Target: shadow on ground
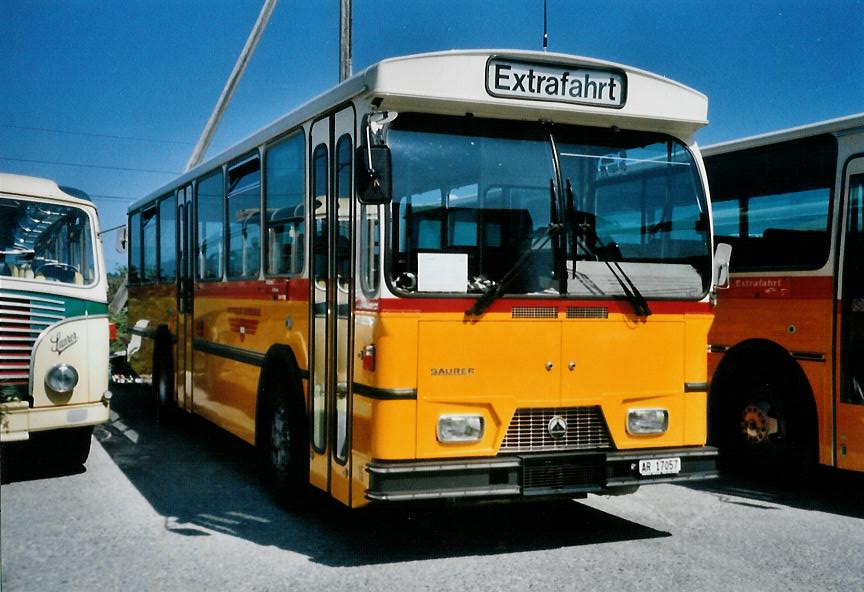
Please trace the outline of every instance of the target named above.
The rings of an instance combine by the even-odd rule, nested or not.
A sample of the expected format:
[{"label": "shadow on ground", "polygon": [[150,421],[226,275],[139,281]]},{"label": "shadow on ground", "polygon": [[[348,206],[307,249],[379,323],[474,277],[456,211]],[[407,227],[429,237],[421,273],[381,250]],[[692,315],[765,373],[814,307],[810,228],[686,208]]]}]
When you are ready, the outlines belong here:
[{"label": "shadow on ground", "polygon": [[864,519],[864,474],[841,471],[825,467],[813,468],[807,475],[789,475],[781,476],[765,474],[750,476],[727,470],[721,473],[720,479],[694,483],[686,486],[692,489],[714,494],[723,502],[757,508],[773,509],[773,505],[779,505]]},{"label": "shadow on ground", "polygon": [[334,566],[350,566],[444,557],[521,552],[671,536],[662,532],[571,501],[523,504],[457,505],[404,505],[376,506],[350,511],[329,500],[317,500],[306,513],[290,513],[276,504],[258,477],[254,448],[202,420],[184,414],[166,423],[156,423],[155,407],[143,385],[113,385],[112,422],[95,430],[97,439],[123,473],[165,520],[165,529],[182,536],[211,536],[215,531],[299,553],[319,563]]},{"label": "shadow on ground", "polygon": [[80,465],[58,464],[51,462],[50,454],[40,442],[35,442],[31,441],[10,443],[0,446],[0,483],[4,484],[54,478],[75,475],[86,472],[86,466]]}]

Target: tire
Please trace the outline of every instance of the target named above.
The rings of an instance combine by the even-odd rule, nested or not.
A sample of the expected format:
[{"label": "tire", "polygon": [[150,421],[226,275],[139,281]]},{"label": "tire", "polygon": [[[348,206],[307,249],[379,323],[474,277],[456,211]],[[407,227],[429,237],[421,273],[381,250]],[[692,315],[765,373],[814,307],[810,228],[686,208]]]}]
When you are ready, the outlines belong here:
[{"label": "tire", "polygon": [[170,420],[170,416],[175,406],[174,397],[174,377],[173,360],[169,350],[166,346],[162,345],[155,348],[152,381],[152,391],[155,402],[158,422]]},{"label": "tire", "polygon": [[68,468],[78,467],[84,464],[89,456],[93,426],[60,429],[36,434],[32,437],[34,446],[35,462],[41,465]]},{"label": "tire", "polygon": [[268,480],[279,503],[288,509],[299,509],[307,504],[309,493],[309,470],[308,441],[306,437],[305,417],[298,405],[292,405],[287,397],[277,397],[273,404],[263,452]]},{"label": "tire", "polygon": [[[729,397],[722,406],[714,432],[720,445],[724,468],[737,472],[788,477],[803,476],[816,461],[813,453],[815,444],[803,397],[789,378],[780,374],[772,376],[754,377],[723,392]],[[815,416],[810,420],[815,423]]]}]

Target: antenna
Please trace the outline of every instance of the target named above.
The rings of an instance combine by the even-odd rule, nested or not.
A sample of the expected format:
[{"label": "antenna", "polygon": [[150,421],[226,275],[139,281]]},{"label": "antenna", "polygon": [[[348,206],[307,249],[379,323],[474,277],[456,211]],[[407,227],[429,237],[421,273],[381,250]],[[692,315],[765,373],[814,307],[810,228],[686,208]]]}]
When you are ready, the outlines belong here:
[{"label": "antenna", "polygon": [[213,110],[186,166],[187,171],[199,164],[210,143],[241,78],[270,19],[276,0],[264,0],[264,4],[245,44]]},{"label": "antenna", "polygon": [[341,0],[340,5],[340,78],[340,82],[350,78],[352,73],[352,0]]},{"label": "antenna", "polygon": [[548,51],[548,43],[547,20],[547,0],[544,0],[543,7],[543,52]]}]

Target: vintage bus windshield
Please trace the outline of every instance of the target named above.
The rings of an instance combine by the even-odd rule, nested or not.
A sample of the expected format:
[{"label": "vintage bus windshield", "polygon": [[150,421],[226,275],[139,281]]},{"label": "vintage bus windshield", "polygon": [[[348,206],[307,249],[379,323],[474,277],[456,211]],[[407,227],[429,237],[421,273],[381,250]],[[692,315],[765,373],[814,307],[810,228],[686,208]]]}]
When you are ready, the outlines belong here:
[{"label": "vintage bus windshield", "polygon": [[96,279],[94,244],[90,217],[83,209],[51,203],[9,198],[0,198],[0,260],[3,264],[0,268],[0,274],[18,278],[78,285],[91,285]]},{"label": "vintage bus windshield", "polygon": [[[626,292],[607,262],[614,261],[645,297],[699,299],[706,293],[710,280],[710,243],[707,207],[692,154],[681,142],[660,134],[594,128],[524,124],[475,119],[399,114],[385,136],[392,153],[393,202],[390,209],[389,276],[392,285],[401,292],[475,293],[500,280],[519,262],[517,271],[507,283],[504,293],[563,295],[600,298],[621,296]],[[527,260],[519,261],[526,249],[532,252]]]}]

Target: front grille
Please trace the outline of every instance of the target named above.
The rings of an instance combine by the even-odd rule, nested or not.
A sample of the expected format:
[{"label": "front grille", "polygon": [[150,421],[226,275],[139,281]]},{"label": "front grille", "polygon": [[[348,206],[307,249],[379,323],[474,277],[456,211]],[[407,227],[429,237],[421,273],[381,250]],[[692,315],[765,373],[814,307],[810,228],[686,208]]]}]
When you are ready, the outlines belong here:
[{"label": "front grille", "polygon": [[[596,449],[611,449],[612,444],[604,417],[599,406],[555,408],[518,408],[511,421],[499,452],[506,453]],[[566,433],[561,439],[553,439],[548,432],[549,421],[557,415],[564,419],[567,425]]]},{"label": "front grille", "polygon": [[588,455],[531,458],[526,456],[523,463],[523,494],[528,495],[548,494],[558,492],[593,491],[603,485],[605,478],[604,460],[602,456]]},{"label": "front grille", "polygon": [[25,398],[28,393],[29,370],[33,348],[38,337],[49,326],[65,318],[65,306],[63,301],[41,297],[25,296],[18,294],[0,293],[0,390],[0,399]]}]

